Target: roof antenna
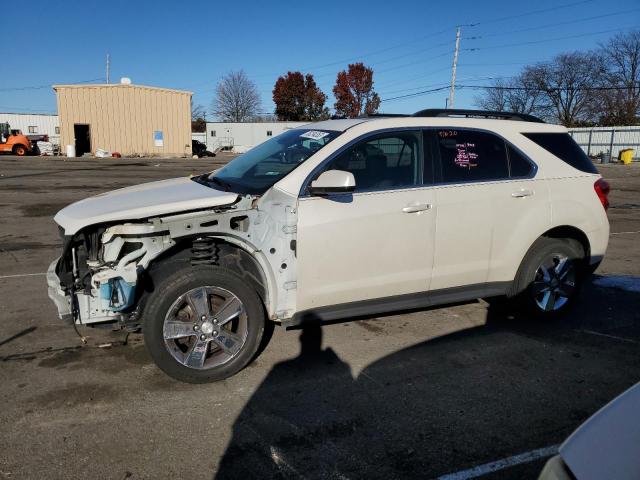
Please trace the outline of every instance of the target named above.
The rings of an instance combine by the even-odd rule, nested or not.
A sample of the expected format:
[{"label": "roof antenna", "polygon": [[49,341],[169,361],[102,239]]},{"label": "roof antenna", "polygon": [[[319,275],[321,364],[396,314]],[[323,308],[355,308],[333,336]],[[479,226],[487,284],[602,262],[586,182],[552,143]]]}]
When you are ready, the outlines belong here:
[{"label": "roof antenna", "polygon": [[110,55],[108,52],[106,55],[106,83],[109,84],[110,82]]}]

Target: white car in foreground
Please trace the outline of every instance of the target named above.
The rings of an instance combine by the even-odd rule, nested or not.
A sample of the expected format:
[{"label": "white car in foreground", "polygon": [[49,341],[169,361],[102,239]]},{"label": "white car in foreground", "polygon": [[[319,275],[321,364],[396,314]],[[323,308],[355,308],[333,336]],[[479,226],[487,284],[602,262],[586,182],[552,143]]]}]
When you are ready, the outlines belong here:
[{"label": "white car in foreground", "polygon": [[606,213],[608,185],[563,127],[546,124],[531,116],[491,112],[425,110],[411,116],[385,116],[325,121],[286,131],[242,155],[212,174],[149,183],[102,194],[70,205],[55,215],[64,239],[63,255],[51,264],[48,274],[49,293],[62,318],[89,327],[113,321],[130,330],[142,328],[148,350],[162,371],[184,382],[218,381],[236,373],[252,360],[273,322],[287,326],[502,295],[515,299],[519,306],[539,316],[558,314],[569,307],[585,274],[597,266],[606,251],[609,229]]}]

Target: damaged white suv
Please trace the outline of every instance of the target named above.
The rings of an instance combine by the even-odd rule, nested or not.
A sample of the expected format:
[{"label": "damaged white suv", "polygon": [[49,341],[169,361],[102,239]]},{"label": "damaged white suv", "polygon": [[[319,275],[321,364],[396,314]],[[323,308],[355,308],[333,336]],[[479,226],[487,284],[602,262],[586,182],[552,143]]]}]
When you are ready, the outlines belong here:
[{"label": "damaged white suv", "polygon": [[215,173],[150,183],[106,193],[72,204],[55,215],[64,239],[62,256],[52,263],[47,276],[49,292],[62,318],[79,325],[96,326],[110,321],[132,331],[141,328],[150,354],[161,369],[174,378],[189,382],[217,381],[235,374],[253,359],[275,322],[288,326],[502,295],[517,299],[518,305],[539,316],[558,314],[570,305],[584,276],[600,262],[607,247],[609,228],[606,214],[608,186],[563,126],[547,125],[534,117],[493,112],[425,110],[410,116],[383,116],[321,122],[284,132],[240,156]]}]

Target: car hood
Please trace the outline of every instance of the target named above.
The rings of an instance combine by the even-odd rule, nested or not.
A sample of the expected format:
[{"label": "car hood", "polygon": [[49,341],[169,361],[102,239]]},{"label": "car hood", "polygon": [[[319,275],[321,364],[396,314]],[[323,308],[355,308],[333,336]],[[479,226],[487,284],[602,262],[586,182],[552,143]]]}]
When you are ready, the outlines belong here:
[{"label": "car hood", "polygon": [[167,214],[202,209],[234,203],[238,197],[238,193],[226,192],[213,189],[186,178],[178,178],[147,183],[103,193],[74,203],[59,211],[53,219],[64,229],[66,235],[74,234],[84,227],[105,222],[140,219]]}]

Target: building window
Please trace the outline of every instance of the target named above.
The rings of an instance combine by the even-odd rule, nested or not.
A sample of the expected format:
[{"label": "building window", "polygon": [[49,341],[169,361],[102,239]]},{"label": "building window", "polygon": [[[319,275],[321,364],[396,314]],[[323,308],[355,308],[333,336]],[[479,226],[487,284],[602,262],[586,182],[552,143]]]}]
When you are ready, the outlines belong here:
[{"label": "building window", "polygon": [[272,131],[270,130],[269,129],[266,133],[267,136],[270,137],[272,136]]},{"label": "building window", "polygon": [[60,134],[60,128],[61,127],[57,126],[55,128],[55,134],[58,135]]},{"label": "building window", "polygon": [[30,134],[34,134],[38,133],[37,128],[37,126],[28,126],[28,133]]},{"label": "building window", "polygon": [[211,130],[211,135],[212,137],[216,137],[216,132],[215,130]]}]

